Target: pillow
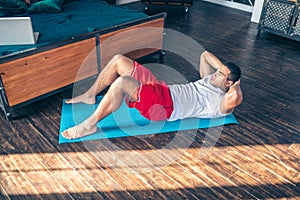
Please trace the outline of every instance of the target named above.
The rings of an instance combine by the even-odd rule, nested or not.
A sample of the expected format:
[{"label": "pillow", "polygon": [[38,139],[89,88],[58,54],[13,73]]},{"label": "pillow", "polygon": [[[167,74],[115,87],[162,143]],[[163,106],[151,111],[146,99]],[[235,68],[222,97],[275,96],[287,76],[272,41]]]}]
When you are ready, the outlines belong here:
[{"label": "pillow", "polygon": [[27,4],[21,0],[0,0],[0,16],[12,16],[19,15],[25,13],[28,7],[28,4]]},{"label": "pillow", "polygon": [[64,0],[44,0],[31,4],[27,11],[30,12],[37,12],[50,13],[54,13],[61,12],[62,11],[62,7]]}]

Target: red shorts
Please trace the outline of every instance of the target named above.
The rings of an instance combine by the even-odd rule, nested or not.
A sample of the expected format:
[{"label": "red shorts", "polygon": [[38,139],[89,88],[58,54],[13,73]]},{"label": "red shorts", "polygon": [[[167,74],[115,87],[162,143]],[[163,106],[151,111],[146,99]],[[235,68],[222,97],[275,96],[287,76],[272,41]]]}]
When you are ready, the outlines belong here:
[{"label": "red shorts", "polygon": [[173,103],[169,89],[166,83],[162,81],[158,81],[154,75],[150,71],[140,64],[135,61],[134,64],[134,68],[130,76],[141,82],[141,85],[138,90],[137,97],[138,100],[134,102],[127,102],[128,106],[132,108],[136,108],[145,118],[155,121],[168,119],[171,115],[173,111]]}]

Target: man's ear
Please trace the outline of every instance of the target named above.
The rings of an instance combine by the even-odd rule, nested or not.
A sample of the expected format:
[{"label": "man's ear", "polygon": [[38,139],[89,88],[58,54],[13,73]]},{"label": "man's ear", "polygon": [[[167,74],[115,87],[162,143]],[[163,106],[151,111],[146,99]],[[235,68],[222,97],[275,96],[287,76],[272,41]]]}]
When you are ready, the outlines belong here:
[{"label": "man's ear", "polygon": [[227,87],[229,87],[233,85],[235,83],[233,81],[229,80],[228,79],[225,85]]}]

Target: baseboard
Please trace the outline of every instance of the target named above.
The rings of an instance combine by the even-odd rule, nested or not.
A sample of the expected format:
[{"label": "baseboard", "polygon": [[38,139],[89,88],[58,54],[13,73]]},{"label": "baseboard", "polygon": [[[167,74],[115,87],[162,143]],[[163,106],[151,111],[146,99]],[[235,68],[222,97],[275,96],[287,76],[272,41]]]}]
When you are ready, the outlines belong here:
[{"label": "baseboard", "polygon": [[213,3],[220,5],[226,6],[232,8],[233,8],[244,11],[252,13],[253,11],[253,7],[249,5],[247,5],[240,3],[224,0],[202,0],[205,1]]}]

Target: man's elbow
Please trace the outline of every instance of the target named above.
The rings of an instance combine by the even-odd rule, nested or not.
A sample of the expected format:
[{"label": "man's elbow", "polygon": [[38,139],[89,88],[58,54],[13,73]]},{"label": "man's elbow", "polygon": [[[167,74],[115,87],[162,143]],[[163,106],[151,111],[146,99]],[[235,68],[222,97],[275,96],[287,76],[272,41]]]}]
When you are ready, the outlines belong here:
[{"label": "man's elbow", "polygon": [[241,90],[239,89],[240,90],[236,90],[232,91],[232,92],[230,96],[231,101],[232,101],[235,106],[235,107],[241,104],[243,100],[243,95]]},{"label": "man's elbow", "polygon": [[241,90],[237,90],[239,91],[235,91],[236,95],[235,93],[236,97],[236,102],[237,106],[241,104],[243,100],[243,95]]}]

